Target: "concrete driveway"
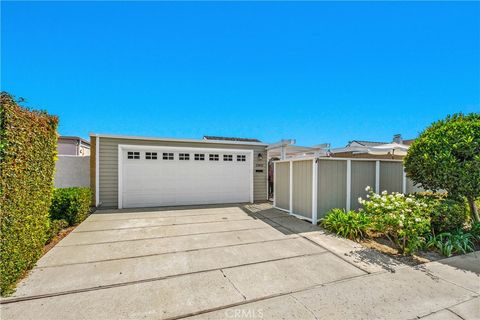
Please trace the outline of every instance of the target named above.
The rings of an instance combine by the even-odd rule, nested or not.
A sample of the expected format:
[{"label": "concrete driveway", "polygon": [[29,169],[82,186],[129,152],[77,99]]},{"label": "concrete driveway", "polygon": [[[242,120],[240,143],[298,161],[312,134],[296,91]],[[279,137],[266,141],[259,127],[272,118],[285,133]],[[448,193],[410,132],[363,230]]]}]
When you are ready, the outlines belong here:
[{"label": "concrete driveway", "polygon": [[480,286],[479,254],[424,265],[420,268],[411,268],[346,240],[326,234],[320,229],[272,208],[268,203],[242,206],[221,206],[99,211],[91,216],[42,258],[28,277],[19,284],[17,291],[12,297],[2,300],[1,319],[176,319],[188,317],[206,319],[411,319],[421,317],[432,319],[478,319]]}]

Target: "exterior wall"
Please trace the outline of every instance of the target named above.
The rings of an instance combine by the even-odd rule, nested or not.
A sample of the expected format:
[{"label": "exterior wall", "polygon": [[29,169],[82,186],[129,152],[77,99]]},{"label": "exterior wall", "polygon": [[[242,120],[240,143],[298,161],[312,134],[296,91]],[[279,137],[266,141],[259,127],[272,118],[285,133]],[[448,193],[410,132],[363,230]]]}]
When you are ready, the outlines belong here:
[{"label": "exterior wall", "polygon": [[59,155],[55,165],[56,166],[54,184],[55,188],[78,187],[90,187],[90,157],[78,156],[71,156]]},{"label": "exterior wall", "polygon": [[319,160],[317,166],[318,164],[317,210],[318,218],[323,218],[328,211],[334,208],[346,208],[346,190],[347,168],[347,161],[343,160]]},{"label": "exterior wall", "polygon": [[[249,145],[214,143],[170,141],[148,140],[101,137],[99,139],[99,201],[102,207],[118,207],[118,145],[137,145],[158,146],[181,147],[215,148],[224,149],[241,149],[254,151],[254,165],[253,169],[254,173],[254,201],[263,201],[267,200],[267,161],[266,146],[258,145]],[[258,153],[262,154],[263,160],[258,160]],[[93,153],[96,147],[92,144],[91,149]]]},{"label": "exterior wall", "polygon": [[276,207],[281,208],[285,210],[290,210],[290,166],[289,162],[280,162],[275,164],[275,186],[274,190],[275,196],[275,203]]},{"label": "exterior wall", "polygon": [[375,188],[375,183],[376,161],[357,161],[351,160],[351,209],[354,210],[360,208],[360,204],[358,202],[359,197],[365,198],[367,193],[364,189],[368,186]]},{"label": "exterior wall", "polygon": [[84,156],[89,156],[90,154],[90,148],[86,146],[82,145],[79,148],[79,155]]},{"label": "exterior wall", "polygon": [[77,154],[77,147],[74,141],[72,140],[64,140],[66,141],[58,142],[57,147],[58,155],[69,155],[76,156]]},{"label": "exterior wall", "polygon": [[293,161],[292,164],[293,168],[292,187],[292,210],[294,214],[300,215],[308,218],[312,218],[312,160],[306,160],[304,161]]},{"label": "exterior wall", "polygon": [[391,192],[403,192],[403,167],[402,163],[396,162],[380,162],[380,192],[386,190],[390,193]]}]

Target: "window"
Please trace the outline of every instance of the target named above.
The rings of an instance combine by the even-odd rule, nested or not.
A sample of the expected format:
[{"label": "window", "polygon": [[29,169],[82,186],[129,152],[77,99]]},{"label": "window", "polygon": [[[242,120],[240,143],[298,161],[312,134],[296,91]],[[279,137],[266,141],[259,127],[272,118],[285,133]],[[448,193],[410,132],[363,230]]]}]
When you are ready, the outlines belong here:
[{"label": "window", "polygon": [[203,154],[194,154],[194,160],[199,161],[204,161],[205,159],[205,155]]},{"label": "window", "polygon": [[219,155],[217,154],[209,154],[209,160],[212,161],[219,161]]},{"label": "window", "polygon": [[155,152],[146,152],[145,155],[145,159],[150,160],[157,160],[157,153]]},{"label": "window", "polygon": [[233,155],[223,155],[223,161],[233,161]]},{"label": "window", "polygon": [[174,154],[172,153],[163,153],[163,160],[174,160]]},{"label": "window", "polygon": [[127,154],[127,158],[130,159],[140,159],[140,152],[128,152]]},{"label": "window", "polygon": [[179,153],[179,160],[189,160],[190,158],[190,154],[186,153]]},{"label": "window", "polygon": [[237,155],[237,162],[245,162],[246,160],[246,156],[244,155]]}]

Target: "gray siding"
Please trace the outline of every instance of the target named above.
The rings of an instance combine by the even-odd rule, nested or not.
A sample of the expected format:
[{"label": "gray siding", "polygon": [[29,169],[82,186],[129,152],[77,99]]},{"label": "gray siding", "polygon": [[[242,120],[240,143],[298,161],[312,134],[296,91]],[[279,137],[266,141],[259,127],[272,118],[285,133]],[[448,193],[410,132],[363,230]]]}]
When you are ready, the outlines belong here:
[{"label": "gray siding", "polygon": [[361,206],[358,202],[359,197],[365,198],[367,193],[364,189],[368,186],[375,188],[375,175],[376,161],[357,161],[351,160],[351,209],[354,210],[360,208]]},{"label": "gray siding", "polygon": [[403,166],[401,162],[385,162],[381,161],[380,164],[380,192],[385,190],[389,192],[389,193],[394,192],[403,192]]},{"label": "gray siding", "polygon": [[[254,201],[262,201],[267,200],[267,155],[265,146],[240,145],[234,144],[224,144],[196,142],[180,142],[149,140],[114,138],[100,137],[99,156],[99,189],[100,201],[103,207],[118,207],[118,144],[133,145],[142,145],[159,146],[182,147],[214,148],[225,149],[235,149],[254,150]],[[259,152],[263,155],[263,160],[258,160]],[[256,172],[260,170],[263,172]]]},{"label": "gray siding", "polygon": [[326,212],[334,208],[346,208],[346,183],[347,161],[341,160],[319,160],[318,165],[318,186],[317,190],[318,194],[317,199],[317,214],[319,219],[325,217]]},{"label": "gray siding", "polygon": [[292,213],[303,216],[308,218],[312,218],[312,183],[313,179],[312,174],[312,160],[307,160],[305,161],[296,161],[292,162],[293,166],[292,189],[293,197]]},{"label": "gray siding", "polygon": [[275,165],[276,172],[275,173],[275,185],[274,189],[275,195],[275,203],[277,207],[287,210],[290,210],[290,170],[290,166],[289,162],[277,162]]}]

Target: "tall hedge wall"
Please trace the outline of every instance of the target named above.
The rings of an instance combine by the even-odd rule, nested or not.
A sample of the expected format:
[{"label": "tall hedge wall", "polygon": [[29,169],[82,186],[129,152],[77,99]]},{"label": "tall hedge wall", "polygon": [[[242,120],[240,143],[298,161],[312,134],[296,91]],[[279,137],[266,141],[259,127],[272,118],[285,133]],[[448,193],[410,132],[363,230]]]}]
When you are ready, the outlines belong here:
[{"label": "tall hedge wall", "polygon": [[0,270],[1,281],[0,288],[2,295],[10,293],[18,279],[28,270],[32,267],[40,256],[46,240],[46,233],[49,222],[49,207],[51,202],[56,155],[57,136],[56,131],[58,119],[43,112],[31,111],[21,107],[7,93],[1,92],[0,121],[0,217],[1,227]]}]

